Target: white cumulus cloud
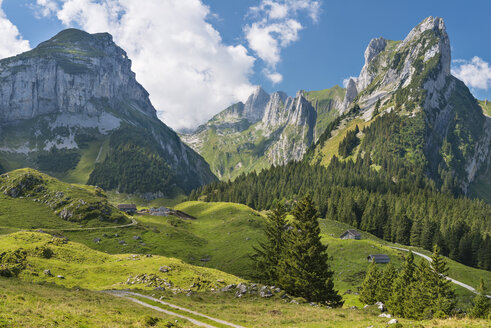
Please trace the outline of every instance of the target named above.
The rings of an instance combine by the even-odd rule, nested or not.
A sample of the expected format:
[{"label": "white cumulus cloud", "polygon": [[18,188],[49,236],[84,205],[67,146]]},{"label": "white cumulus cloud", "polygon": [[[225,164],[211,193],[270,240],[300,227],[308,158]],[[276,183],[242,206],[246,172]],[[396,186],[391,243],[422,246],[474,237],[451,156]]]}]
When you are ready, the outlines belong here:
[{"label": "white cumulus cloud", "polygon": [[249,15],[253,21],[244,27],[244,32],[249,46],[265,63],[267,67],[263,72],[267,78],[276,84],[282,81],[282,75],[276,71],[276,65],[281,61],[281,50],[299,39],[299,32],[303,27],[299,20],[299,14],[306,13],[316,23],[320,12],[320,2],[311,0],[261,0],[260,5],[249,8]]},{"label": "white cumulus cloud", "polygon": [[453,61],[452,74],[456,77],[463,81],[468,87],[477,89],[488,90],[491,86],[491,67],[488,62],[484,61],[482,58],[475,56],[470,61],[466,60],[459,59]]},{"label": "white cumulus cloud", "polygon": [[0,0],[0,59],[16,55],[22,52],[30,50],[29,41],[23,39],[17,28],[7,17],[2,9],[2,4],[3,0]]},{"label": "white cumulus cloud", "polygon": [[107,32],[112,34],[116,43],[126,50],[133,63],[132,69],[136,72],[138,81],[149,91],[151,100],[158,111],[159,117],[167,124],[176,129],[195,127],[234,102],[245,99],[253,90],[249,80],[255,60],[242,45],[224,45],[219,33],[206,20],[211,14],[209,8],[199,0],[143,0],[36,0],[41,14],[52,13],[66,26],[79,26],[90,33]]}]

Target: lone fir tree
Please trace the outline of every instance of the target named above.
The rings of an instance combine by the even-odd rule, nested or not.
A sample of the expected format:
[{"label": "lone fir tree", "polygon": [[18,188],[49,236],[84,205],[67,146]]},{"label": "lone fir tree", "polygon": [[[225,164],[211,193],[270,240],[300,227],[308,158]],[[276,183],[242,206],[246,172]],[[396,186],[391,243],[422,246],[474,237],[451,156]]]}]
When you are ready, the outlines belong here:
[{"label": "lone fir tree", "polygon": [[334,288],[333,279],[333,272],[328,264],[329,258],[327,251],[327,246],[321,243],[319,225],[317,220],[318,214],[313,202],[310,196],[305,196],[298,204],[292,212],[293,216],[293,220],[291,224],[292,228],[287,237],[287,247],[285,255],[280,261],[279,284],[284,290],[293,295],[303,297],[309,301],[326,303],[331,306],[339,306],[343,305],[342,298]]}]

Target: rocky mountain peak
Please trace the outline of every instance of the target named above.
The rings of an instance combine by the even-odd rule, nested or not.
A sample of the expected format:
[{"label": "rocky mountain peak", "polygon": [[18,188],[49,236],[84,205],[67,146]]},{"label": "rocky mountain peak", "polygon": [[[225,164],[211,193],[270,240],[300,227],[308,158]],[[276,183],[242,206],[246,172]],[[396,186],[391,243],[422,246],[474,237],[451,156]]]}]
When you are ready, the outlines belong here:
[{"label": "rocky mountain peak", "polygon": [[423,41],[425,39],[433,43],[433,47],[429,49],[426,49],[424,56],[426,61],[438,53],[441,55],[441,60],[442,70],[445,75],[450,75],[451,54],[449,37],[446,31],[446,27],[443,18],[430,16],[424,20],[414,28],[409,33],[401,44],[400,48],[412,43],[414,44]]},{"label": "rocky mountain peak", "polygon": [[441,90],[445,83],[446,77],[450,76],[450,65],[451,61],[450,44],[443,19],[438,17],[428,17],[410,31],[403,41],[391,41],[380,37],[371,40],[364,54],[365,63],[358,77],[349,81],[344,102],[344,111],[356,99],[362,109],[372,107],[378,99],[394,92],[398,89],[409,86],[415,77],[426,75],[426,72],[433,71],[431,80],[438,81],[434,83],[430,81],[425,87],[428,91]]},{"label": "rocky mountain peak", "polygon": [[365,60],[365,65],[369,64],[376,55],[377,55],[384,50],[387,44],[387,41],[382,37],[378,37],[380,38],[375,38],[371,40],[364,54]]},{"label": "rocky mountain peak", "polygon": [[247,100],[244,107],[243,115],[249,122],[254,123],[261,120],[263,117],[266,106],[270,99],[270,95],[264,91],[261,86],[257,86]]},{"label": "rocky mountain peak", "polygon": [[[148,92],[137,82],[126,52],[114,43],[111,35],[107,33],[90,34],[76,29],[67,29],[30,51],[0,61],[0,80],[5,87],[0,90],[0,120],[5,122],[28,119],[41,115],[53,113],[73,113],[96,116],[107,114],[108,107],[124,116],[128,107],[147,115],[156,118],[156,112],[150,101]],[[120,106],[123,102],[129,106]]]}]

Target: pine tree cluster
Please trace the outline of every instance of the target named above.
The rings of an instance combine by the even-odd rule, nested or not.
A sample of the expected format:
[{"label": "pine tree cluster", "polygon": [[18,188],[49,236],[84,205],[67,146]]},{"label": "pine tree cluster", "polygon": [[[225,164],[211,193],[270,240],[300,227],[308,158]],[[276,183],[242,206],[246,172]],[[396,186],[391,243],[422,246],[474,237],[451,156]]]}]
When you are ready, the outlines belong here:
[{"label": "pine tree cluster", "polygon": [[385,304],[389,312],[397,316],[421,320],[434,317],[442,318],[451,314],[455,307],[456,299],[450,281],[445,278],[448,268],[444,259],[440,254],[440,249],[435,245],[431,263],[423,259],[418,266],[414,261],[414,257],[412,251],[407,255],[398,273],[394,268],[392,264],[388,264],[386,268],[381,273],[375,263],[371,263],[364,280],[360,294],[360,300],[367,304],[373,304],[380,301]]},{"label": "pine tree cluster", "polygon": [[310,302],[318,302],[334,307],[343,305],[342,298],[334,288],[333,279],[333,272],[330,268],[326,245],[322,244],[320,238],[320,230],[317,219],[318,213],[310,196],[306,196],[297,204],[291,213],[293,219],[289,223],[286,218],[287,212],[283,203],[275,201],[275,206],[268,216],[267,224],[265,228],[266,241],[258,245],[254,258],[259,279],[265,283],[277,285],[291,295],[304,298]]}]

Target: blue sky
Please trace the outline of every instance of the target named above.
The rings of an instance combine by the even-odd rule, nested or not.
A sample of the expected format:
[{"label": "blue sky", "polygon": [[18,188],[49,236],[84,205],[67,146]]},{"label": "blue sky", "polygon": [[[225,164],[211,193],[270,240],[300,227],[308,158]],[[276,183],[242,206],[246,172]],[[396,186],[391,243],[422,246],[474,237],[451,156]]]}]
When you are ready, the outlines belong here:
[{"label": "blue sky", "polygon": [[17,28],[17,35],[0,37],[0,56],[5,56],[33,47],[69,26],[82,28],[92,33],[107,30],[115,36],[115,41],[124,48],[132,59],[137,78],[150,93],[151,99],[163,120],[176,129],[196,126],[235,101],[244,99],[254,85],[262,85],[267,92],[282,90],[293,96],[298,89],[317,90],[343,84],[343,79],[358,75],[363,64],[363,53],[371,38],[382,36],[394,40],[403,39],[412,28],[428,16],[444,17],[451,43],[453,64],[477,98],[491,98],[491,18],[491,0],[431,0],[396,1],[392,0],[357,0],[345,1],[311,0],[178,0],[26,0],[0,0],[3,13],[0,18]]}]

